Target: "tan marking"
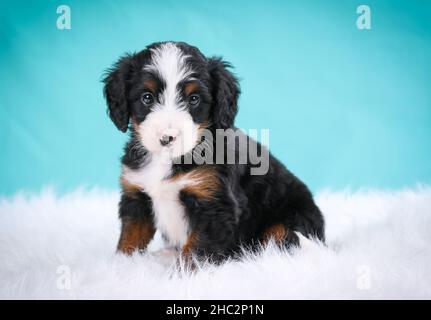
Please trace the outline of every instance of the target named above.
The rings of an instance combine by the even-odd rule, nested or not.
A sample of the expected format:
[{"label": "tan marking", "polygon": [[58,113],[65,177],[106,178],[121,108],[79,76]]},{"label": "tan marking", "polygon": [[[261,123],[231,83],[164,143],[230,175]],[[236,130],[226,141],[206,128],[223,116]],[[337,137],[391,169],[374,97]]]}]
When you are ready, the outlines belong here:
[{"label": "tan marking", "polygon": [[[182,248],[181,253],[181,257],[180,259],[177,260],[177,267],[181,270],[183,266],[187,271],[188,270],[193,272],[196,271],[196,265],[192,257],[193,251],[196,248],[198,240],[198,237],[196,232],[192,232],[189,236],[186,243]],[[181,262],[181,258],[183,258],[182,259],[184,263],[183,265],[179,262]]]},{"label": "tan marking", "polygon": [[140,137],[138,138],[141,138],[141,134],[139,128],[139,124],[136,119],[136,118],[132,116],[132,119],[131,119],[133,131]]},{"label": "tan marking", "polygon": [[127,218],[122,218],[122,227],[120,239],[117,247],[117,251],[130,255],[137,249],[144,250],[153,237],[155,232],[155,228],[153,223],[150,218],[137,219]]},{"label": "tan marking", "polygon": [[182,191],[189,193],[199,198],[206,199],[208,200],[213,198],[215,193],[220,189],[220,181],[217,175],[215,168],[210,166],[202,166],[189,172],[185,173],[181,173],[174,176],[170,178],[172,181],[181,180],[179,179],[189,181],[182,189]]},{"label": "tan marking", "polygon": [[202,138],[204,135],[204,130],[206,130],[208,128],[209,124],[208,120],[205,120],[203,123],[199,124],[198,129],[198,137],[196,143],[196,144],[203,143]]},{"label": "tan marking", "polygon": [[136,197],[136,194],[141,191],[139,186],[132,183],[125,178],[123,173],[120,178],[120,182],[123,192],[124,193],[132,197]]},{"label": "tan marking", "polygon": [[135,131],[135,132],[139,133],[139,125],[135,118],[133,116],[132,118],[132,125]]},{"label": "tan marking", "polygon": [[196,245],[198,241],[198,237],[196,232],[192,232],[189,236],[186,243],[182,248],[181,253],[186,256],[192,254],[192,252],[196,246]]},{"label": "tan marking", "polygon": [[272,239],[277,242],[282,242],[285,238],[287,234],[287,232],[286,227],[282,224],[274,224],[264,230],[261,236],[261,241],[265,244],[269,242]]},{"label": "tan marking", "polygon": [[146,90],[150,90],[153,93],[155,93],[157,89],[157,82],[153,80],[145,80],[144,83],[144,87]]},{"label": "tan marking", "polygon": [[208,120],[204,121],[203,123],[199,124],[198,129],[200,132],[200,134],[202,130],[207,129],[209,125]]},{"label": "tan marking", "polygon": [[191,94],[196,91],[199,87],[199,84],[196,82],[190,82],[185,85],[184,91],[186,96],[190,95]]}]

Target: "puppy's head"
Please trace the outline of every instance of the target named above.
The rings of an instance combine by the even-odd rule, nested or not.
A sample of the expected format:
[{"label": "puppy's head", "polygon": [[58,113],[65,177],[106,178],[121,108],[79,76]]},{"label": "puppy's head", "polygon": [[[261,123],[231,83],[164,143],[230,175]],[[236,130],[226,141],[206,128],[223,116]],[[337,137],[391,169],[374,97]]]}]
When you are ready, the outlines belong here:
[{"label": "puppy's head", "polygon": [[108,73],[104,81],[105,85],[104,92],[107,102],[110,117],[119,130],[126,132],[131,123],[131,130],[136,133],[144,147],[153,153],[160,153],[166,151],[173,157],[178,157],[192,150],[200,141],[200,133],[203,128],[210,126],[215,129],[226,129],[232,127],[237,110],[237,101],[239,93],[239,88],[237,80],[227,69],[230,65],[218,58],[207,58],[196,48],[184,43],[165,42],[152,44],[139,53],[122,57]]}]

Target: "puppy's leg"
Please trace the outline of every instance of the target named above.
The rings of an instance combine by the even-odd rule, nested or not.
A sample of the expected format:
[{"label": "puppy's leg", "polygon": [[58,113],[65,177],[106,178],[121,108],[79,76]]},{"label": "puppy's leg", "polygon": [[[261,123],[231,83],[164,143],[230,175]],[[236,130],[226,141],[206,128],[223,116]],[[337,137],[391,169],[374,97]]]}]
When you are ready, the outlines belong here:
[{"label": "puppy's leg", "polygon": [[192,255],[200,260],[205,260],[214,263],[220,263],[230,255],[235,244],[238,236],[236,232],[237,222],[237,218],[235,214],[238,212],[237,203],[233,198],[233,194],[229,185],[222,185],[221,179],[212,171],[201,169],[198,175],[198,183],[183,189],[180,194],[180,199],[184,206],[192,231],[185,245],[182,249],[182,256],[187,261],[192,261]]},{"label": "puppy's leg", "polygon": [[126,217],[122,219],[122,226],[121,233],[117,249],[120,252],[130,255],[136,250],[144,250],[153,237],[155,232],[155,228],[151,220],[147,218],[136,218]]},{"label": "puppy's leg", "polygon": [[184,256],[189,256],[192,254],[196,247],[198,243],[198,236],[196,232],[192,232],[189,236],[186,243],[182,248],[181,250],[181,254]]},{"label": "puppy's leg", "polygon": [[[180,255],[181,255],[180,259],[182,259],[185,267],[191,269],[192,271],[196,269],[196,266],[193,260],[192,254],[196,251],[198,244],[198,237],[197,232],[192,232],[188,237],[186,244],[181,248],[181,250]],[[179,262],[182,260],[178,260],[177,263],[178,266],[181,267],[181,263]]]},{"label": "puppy's leg", "polygon": [[267,228],[261,233],[260,238],[261,243],[265,245],[270,241],[273,240],[276,244],[280,246],[284,246],[288,248],[293,247],[299,247],[300,244],[298,236],[294,232],[289,229],[282,223],[278,223],[272,225]]},{"label": "puppy's leg", "polygon": [[136,249],[144,250],[152,239],[156,230],[153,222],[151,198],[143,193],[142,193],[132,195],[128,194],[123,194],[120,204],[120,208],[119,212],[122,224],[119,242],[117,247],[117,251],[131,255]]},{"label": "puppy's leg", "polygon": [[314,238],[320,240],[323,244],[325,240],[324,225],[324,217],[314,201],[311,193],[307,187],[300,181],[296,181],[287,186],[283,197],[284,199],[280,204],[276,213],[277,218],[276,220],[281,221],[293,231],[301,233],[304,236],[310,239]]}]

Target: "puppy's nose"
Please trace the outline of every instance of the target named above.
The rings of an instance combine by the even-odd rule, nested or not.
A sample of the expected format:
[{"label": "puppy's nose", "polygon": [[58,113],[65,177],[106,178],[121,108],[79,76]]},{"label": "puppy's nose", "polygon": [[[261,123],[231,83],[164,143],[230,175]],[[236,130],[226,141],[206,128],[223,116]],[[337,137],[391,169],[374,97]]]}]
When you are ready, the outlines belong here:
[{"label": "puppy's nose", "polygon": [[168,145],[174,141],[175,141],[176,137],[175,137],[171,135],[163,135],[161,139],[160,138],[160,142],[162,146],[166,146]]}]

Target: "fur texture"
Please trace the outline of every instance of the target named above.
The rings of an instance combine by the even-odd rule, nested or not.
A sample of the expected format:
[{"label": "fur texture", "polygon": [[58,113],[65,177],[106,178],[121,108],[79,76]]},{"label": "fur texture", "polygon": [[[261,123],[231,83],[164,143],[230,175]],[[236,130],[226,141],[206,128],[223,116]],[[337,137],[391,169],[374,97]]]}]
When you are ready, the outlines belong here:
[{"label": "fur texture", "polygon": [[[18,194],[14,197],[0,199],[0,299],[98,299],[102,298],[163,299],[336,299],[431,299],[431,276],[429,266],[431,262],[431,187],[393,192],[365,191],[353,193],[324,191],[317,194],[316,200],[326,219],[327,231],[327,247],[302,239],[302,248],[295,250],[290,254],[272,245],[257,253],[247,252],[240,260],[225,262],[219,266],[204,265],[192,274],[175,268],[174,257],[158,251],[164,245],[159,233],[150,244],[148,252],[130,257],[114,254],[113,248],[118,240],[120,224],[116,214],[120,193],[97,190],[89,191],[82,190],[59,196],[49,190],[33,195]],[[68,289],[58,285],[68,266],[72,277]]]},{"label": "fur texture", "polygon": [[[230,65],[219,58],[207,58],[196,48],[185,43],[165,42],[150,45],[141,52],[121,58],[108,73],[105,79],[105,94],[111,119],[120,131],[130,130],[130,140],[126,146],[122,161],[123,167],[122,181],[123,193],[120,203],[120,218],[127,222],[123,227],[118,247],[119,252],[131,253],[135,249],[144,250],[152,237],[140,239],[134,235],[138,230],[158,228],[172,245],[203,258],[210,258],[216,262],[238,254],[241,246],[255,247],[272,237],[271,230],[277,234],[279,244],[288,247],[299,244],[296,231],[309,238],[315,237],[324,242],[324,220],[308,188],[271,155],[266,159],[269,169],[264,175],[251,175],[255,163],[250,160],[245,163],[199,164],[194,159],[189,163],[183,160],[197,148],[204,143],[212,146],[212,151],[221,152],[214,144],[219,139],[203,140],[202,129],[206,128],[216,137],[220,129],[235,129],[234,121],[238,108],[237,102],[240,91],[238,81],[229,70]],[[246,141],[260,151],[264,149],[260,144],[247,137]],[[238,147],[233,150],[234,158],[239,158],[245,150]],[[234,148],[227,143],[223,143],[222,150],[226,154]]]}]

